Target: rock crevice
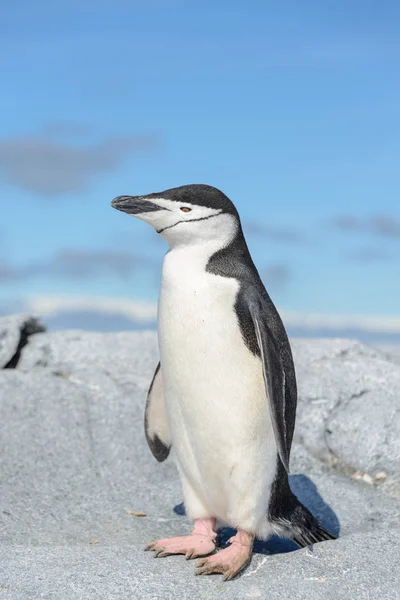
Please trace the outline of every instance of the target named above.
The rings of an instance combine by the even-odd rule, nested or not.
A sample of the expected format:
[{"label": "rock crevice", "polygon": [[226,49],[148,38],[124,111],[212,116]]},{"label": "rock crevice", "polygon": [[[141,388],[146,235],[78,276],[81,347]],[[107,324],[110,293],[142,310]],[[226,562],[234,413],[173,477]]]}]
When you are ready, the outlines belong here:
[{"label": "rock crevice", "polygon": [[28,344],[29,337],[35,334],[44,332],[46,328],[36,317],[17,316],[13,317],[0,318],[0,368],[7,369],[11,369],[16,368],[20,359],[23,348]]}]

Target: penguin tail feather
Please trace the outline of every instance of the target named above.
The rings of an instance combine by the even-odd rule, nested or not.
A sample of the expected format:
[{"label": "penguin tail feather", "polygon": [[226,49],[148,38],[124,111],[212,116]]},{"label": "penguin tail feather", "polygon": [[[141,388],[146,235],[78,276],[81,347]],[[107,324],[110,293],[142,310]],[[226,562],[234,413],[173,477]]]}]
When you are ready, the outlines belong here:
[{"label": "penguin tail feather", "polygon": [[311,531],[310,530],[302,532],[297,533],[292,536],[293,541],[300,547],[305,547],[317,543],[325,541],[334,540],[338,538],[326,530],[317,522],[317,526]]},{"label": "penguin tail feather", "polygon": [[288,515],[280,519],[274,520],[275,529],[276,533],[292,539],[299,547],[306,547],[316,543],[337,539],[337,537],[326,530],[312,514],[308,509],[299,502],[297,502],[295,507],[291,512],[290,516]]},{"label": "penguin tail feather", "polygon": [[299,502],[298,503],[291,516],[291,523],[292,537],[293,541],[301,547],[305,547],[315,543],[336,539],[336,536],[327,531],[311,513],[308,509]]}]

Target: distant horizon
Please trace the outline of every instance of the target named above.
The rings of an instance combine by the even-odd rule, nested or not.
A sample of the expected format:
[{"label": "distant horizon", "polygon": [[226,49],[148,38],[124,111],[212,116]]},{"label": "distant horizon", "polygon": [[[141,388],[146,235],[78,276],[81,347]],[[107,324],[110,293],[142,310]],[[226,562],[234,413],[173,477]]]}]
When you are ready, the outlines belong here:
[{"label": "distant horizon", "polygon": [[[157,329],[157,306],[156,302],[136,301],[125,298],[117,298],[66,296],[33,296],[24,304],[16,305],[14,311],[5,311],[0,308],[0,316],[6,316],[12,313],[24,313],[40,318],[50,331],[73,329],[104,332],[153,330]],[[277,306],[289,336],[299,338],[350,338],[366,343],[387,343],[400,344],[400,318],[379,318],[367,316],[295,313]]]}]

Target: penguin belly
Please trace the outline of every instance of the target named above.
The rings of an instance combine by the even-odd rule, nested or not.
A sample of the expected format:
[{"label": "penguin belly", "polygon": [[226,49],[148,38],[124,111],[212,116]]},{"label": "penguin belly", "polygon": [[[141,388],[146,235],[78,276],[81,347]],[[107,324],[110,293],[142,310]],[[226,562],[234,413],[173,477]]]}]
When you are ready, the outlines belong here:
[{"label": "penguin belly", "polygon": [[242,529],[261,537],[267,537],[271,532],[267,519],[271,487],[277,470],[277,452],[263,379],[261,359],[251,353],[244,342],[235,310],[235,304],[239,288],[237,280],[207,273],[204,263],[197,265],[190,256],[172,252],[165,257],[159,303],[158,330],[165,400],[173,448],[183,487],[186,511],[192,519],[213,516],[222,524]]}]

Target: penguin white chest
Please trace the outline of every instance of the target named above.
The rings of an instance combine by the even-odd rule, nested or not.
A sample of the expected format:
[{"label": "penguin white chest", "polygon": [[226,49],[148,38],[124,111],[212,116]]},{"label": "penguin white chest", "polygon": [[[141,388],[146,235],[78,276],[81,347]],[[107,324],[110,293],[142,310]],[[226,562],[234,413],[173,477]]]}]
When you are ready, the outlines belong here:
[{"label": "penguin white chest", "polygon": [[217,420],[228,417],[227,410],[235,408],[237,412],[247,396],[255,393],[262,384],[261,362],[247,348],[242,337],[235,309],[239,285],[235,279],[215,275],[207,272],[204,257],[193,251],[174,251],[167,254],[164,265],[159,307],[159,342],[167,406],[179,404],[179,411],[186,419],[197,418],[205,413]]},{"label": "penguin white chest", "polygon": [[[159,304],[159,345],[165,397],[173,447],[186,492],[186,503],[188,503],[188,486],[198,500],[223,521],[229,522],[229,507],[241,505],[246,513],[244,521],[263,518],[276,463],[276,450],[262,374],[261,360],[248,349],[243,339],[235,309],[240,284],[234,279],[215,275],[206,271],[208,256],[198,250],[172,250],[165,258]],[[245,501],[239,496],[253,485],[254,498]]]}]

